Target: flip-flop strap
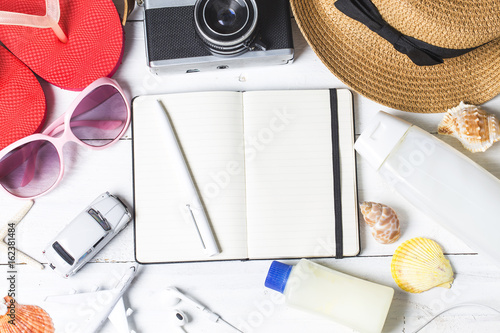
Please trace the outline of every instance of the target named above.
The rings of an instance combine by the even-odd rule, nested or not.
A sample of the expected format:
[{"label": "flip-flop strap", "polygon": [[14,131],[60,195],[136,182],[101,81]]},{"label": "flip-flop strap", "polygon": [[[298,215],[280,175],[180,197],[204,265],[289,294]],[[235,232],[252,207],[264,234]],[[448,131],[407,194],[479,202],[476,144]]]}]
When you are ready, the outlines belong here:
[{"label": "flip-flop strap", "polygon": [[51,28],[61,42],[66,43],[68,39],[64,32],[62,30],[58,23],[60,18],[60,11],[59,0],[46,0],[46,14],[43,16],[34,15],[12,12],[0,11],[0,25],[15,25],[42,28]]},{"label": "flip-flop strap", "polygon": [[136,0],[113,0],[113,2],[118,12],[120,17],[122,20],[122,25],[125,26],[128,17],[134,8]]}]

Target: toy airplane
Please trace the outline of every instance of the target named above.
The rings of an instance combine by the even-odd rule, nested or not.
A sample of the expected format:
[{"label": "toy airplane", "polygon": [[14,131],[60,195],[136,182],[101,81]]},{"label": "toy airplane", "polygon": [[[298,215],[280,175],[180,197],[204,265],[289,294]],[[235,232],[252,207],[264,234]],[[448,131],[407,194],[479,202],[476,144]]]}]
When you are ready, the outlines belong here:
[{"label": "toy airplane", "polygon": [[125,310],[122,296],[126,292],[137,273],[138,269],[137,265],[131,267],[123,276],[114,288],[107,290],[103,290],[85,293],[79,293],[70,295],[48,296],[45,300],[51,302],[56,302],[76,305],[89,304],[93,311],[93,315],[86,319],[85,324],[82,325],[83,329],[78,333],[96,333],[103,326],[108,318],[119,333],[136,333],[129,329],[127,317],[132,313],[131,309]]}]

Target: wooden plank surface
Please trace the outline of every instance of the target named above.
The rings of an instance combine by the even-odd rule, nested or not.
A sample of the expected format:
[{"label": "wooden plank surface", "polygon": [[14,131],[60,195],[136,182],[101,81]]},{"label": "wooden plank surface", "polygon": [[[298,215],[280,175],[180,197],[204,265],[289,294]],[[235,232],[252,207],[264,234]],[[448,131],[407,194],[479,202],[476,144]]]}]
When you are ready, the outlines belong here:
[{"label": "wooden plank surface", "polygon": [[[398,212],[402,227],[402,238],[393,245],[380,245],[373,240],[364,222],[360,220],[361,238],[361,252],[358,257],[340,260],[326,259],[317,262],[345,273],[393,287],[396,292],[383,332],[411,332],[442,310],[460,303],[473,302],[500,308],[500,270],[478,255],[461,240],[452,235],[392,191],[362,159],[358,156],[358,176],[359,200],[385,202]],[[172,284],[197,299],[245,332],[352,332],[327,320],[289,308],[283,302],[283,298],[262,286],[271,261],[241,261],[207,263],[144,265],[125,298],[125,303],[135,310],[128,322],[138,332],[181,332],[168,324],[167,314],[172,308],[166,305],[161,291]],[[346,86],[329,72],[306,43],[294,22],[293,29],[296,57],[294,64],[283,66],[237,69],[206,73],[155,76],[148,72],[145,59],[142,8],[135,10],[125,28],[126,40],[123,62],[114,77],[131,97],[145,94],[213,90],[254,90],[275,89],[340,88]],[[39,199],[16,231],[16,241],[20,249],[43,262],[42,250],[55,235],[101,192],[109,191],[118,195],[131,207],[133,202],[131,139],[130,132],[114,146],[101,152],[68,145],[67,169],[63,181],[53,192]],[[19,303],[40,305],[51,314],[58,332],[71,332],[71,325],[80,319],[77,310],[44,301],[46,296],[66,293],[72,290],[89,291],[95,287],[110,288],[134,261],[133,225],[130,225],[73,278],[62,279],[49,269],[41,271],[25,265],[18,266],[16,290]],[[432,238],[442,246],[456,273],[456,279],[451,289],[436,288],[421,294],[410,294],[399,289],[391,277],[390,262],[395,249],[402,241],[418,236]],[[500,332],[500,316],[488,308],[466,307],[447,312],[421,332]],[[443,114],[413,114],[389,109],[355,93],[356,133],[361,133],[377,110],[386,110],[436,135],[436,127]],[[77,94],[43,83],[48,109],[48,123],[64,112]],[[500,178],[500,143],[484,153],[467,153],[455,139],[439,137],[462,152]],[[207,322],[200,313],[180,302],[179,307],[187,312],[192,322],[185,327],[188,332],[230,332],[219,325]],[[0,193],[0,224],[4,223],[22,206],[23,202]],[[0,286],[4,294],[9,290],[6,254],[0,254]],[[500,117],[500,96],[485,104],[486,110]],[[109,322],[102,332],[116,332]]]}]

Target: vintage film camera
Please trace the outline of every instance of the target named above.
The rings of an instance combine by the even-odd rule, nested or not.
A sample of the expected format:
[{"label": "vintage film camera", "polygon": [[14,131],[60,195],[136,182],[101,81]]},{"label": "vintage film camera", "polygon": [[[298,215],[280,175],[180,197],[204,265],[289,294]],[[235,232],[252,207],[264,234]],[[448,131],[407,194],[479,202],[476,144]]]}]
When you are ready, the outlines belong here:
[{"label": "vintage film camera", "polygon": [[145,0],[145,34],[147,59],[148,65],[153,73],[192,72],[260,65],[287,64],[293,61],[294,54],[289,5],[288,0]]}]

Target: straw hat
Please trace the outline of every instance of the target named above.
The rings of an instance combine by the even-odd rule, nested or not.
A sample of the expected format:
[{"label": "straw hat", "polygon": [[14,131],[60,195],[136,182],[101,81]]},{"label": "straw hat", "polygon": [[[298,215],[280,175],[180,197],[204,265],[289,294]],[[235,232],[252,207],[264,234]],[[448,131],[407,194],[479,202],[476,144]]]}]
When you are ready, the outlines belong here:
[{"label": "straw hat", "polygon": [[[482,104],[500,93],[500,0],[291,0],[292,9],[296,20],[307,41],[326,66],[343,82],[359,93],[377,102],[396,109],[414,112],[443,112],[462,101],[472,104]],[[401,53],[396,48],[407,53]]]}]

